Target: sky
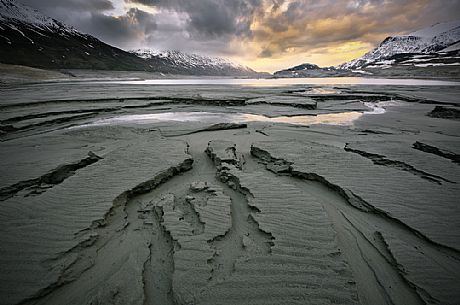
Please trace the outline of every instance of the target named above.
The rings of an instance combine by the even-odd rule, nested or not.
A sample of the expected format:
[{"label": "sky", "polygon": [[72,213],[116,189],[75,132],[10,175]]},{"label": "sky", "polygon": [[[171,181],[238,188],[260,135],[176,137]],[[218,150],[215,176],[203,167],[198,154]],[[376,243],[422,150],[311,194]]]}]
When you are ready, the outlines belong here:
[{"label": "sky", "polygon": [[361,56],[376,46],[385,38],[392,35],[404,34],[436,23],[460,19],[460,0],[20,0],[21,3],[28,5],[85,33],[93,35],[105,42],[126,50],[142,48],[150,48],[156,50],[174,50],[211,56],[223,57],[248,66],[255,70],[271,72],[307,62],[325,66],[336,65]]}]

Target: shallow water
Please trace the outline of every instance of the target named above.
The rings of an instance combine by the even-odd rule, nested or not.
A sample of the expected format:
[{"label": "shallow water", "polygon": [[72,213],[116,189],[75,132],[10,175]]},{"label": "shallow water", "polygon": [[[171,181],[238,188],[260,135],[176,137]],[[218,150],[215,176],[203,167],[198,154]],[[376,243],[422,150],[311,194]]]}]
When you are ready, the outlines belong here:
[{"label": "shallow water", "polygon": [[326,94],[340,94],[341,92],[341,90],[329,87],[319,87],[315,88],[312,88],[304,93],[313,94],[319,94],[317,95]]},{"label": "shallow water", "polygon": [[257,122],[282,123],[301,125],[313,125],[317,124],[334,125],[339,125],[343,126],[352,125],[354,121],[366,114],[381,114],[385,112],[383,106],[387,106],[390,104],[381,105],[375,103],[367,105],[371,110],[370,111],[362,112],[353,111],[347,112],[311,115],[284,116],[272,117],[261,115],[246,113],[199,112],[174,112],[154,113],[130,115],[126,115],[98,120],[88,124],[77,126],[79,127],[101,125],[133,124],[148,124],[162,122],[199,122],[212,124],[217,123],[234,123]]},{"label": "shallow water", "polygon": [[378,102],[367,102],[363,104],[370,109],[363,112],[353,111],[312,115],[302,115],[270,117],[263,115],[247,113],[233,112],[208,112],[204,111],[182,112],[169,112],[125,115],[97,120],[88,124],[80,125],[74,127],[79,127],[103,125],[132,124],[148,124],[162,122],[199,122],[211,124],[218,123],[235,123],[256,122],[283,123],[299,125],[314,125],[318,124],[347,126],[352,125],[354,121],[365,115],[382,114],[386,112],[385,108],[389,106],[396,106],[400,103],[396,101],[382,101]]},{"label": "shallow water", "polygon": [[161,122],[191,122],[214,123],[233,123],[256,122],[286,123],[290,124],[305,125],[323,124],[334,125],[350,125],[364,113],[352,111],[354,112],[348,112],[328,114],[322,114],[314,116],[310,115],[289,116],[269,117],[262,115],[243,113],[226,113],[204,112],[173,112],[131,115],[125,115],[117,117],[99,120],[83,126],[127,124],[125,123],[146,124]]},{"label": "shallow water", "polygon": [[161,79],[139,80],[134,81],[130,80],[126,81],[112,81],[107,83],[142,85],[142,84],[149,85],[234,85],[257,86],[273,86],[298,85],[385,85],[421,86],[460,86],[460,82],[433,80],[411,79],[398,79],[376,78],[352,77],[326,77],[324,78],[281,78],[259,79],[250,79],[220,78],[214,79],[208,78],[186,79]]}]

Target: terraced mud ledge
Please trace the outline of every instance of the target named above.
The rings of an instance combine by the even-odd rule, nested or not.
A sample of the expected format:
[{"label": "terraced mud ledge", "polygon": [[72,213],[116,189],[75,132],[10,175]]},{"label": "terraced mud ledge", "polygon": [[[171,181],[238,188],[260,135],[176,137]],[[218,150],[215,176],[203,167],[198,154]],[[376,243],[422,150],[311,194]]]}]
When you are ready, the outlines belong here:
[{"label": "terraced mud ledge", "polygon": [[[459,87],[423,87],[411,88],[396,86],[348,86],[320,87],[300,86],[264,88],[231,86],[151,86],[65,83],[26,85],[20,88],[1,88],[0,141],[0,304],[232,304],[397,304],[459,304],[460,298],[457,287],[460,280],[460,214],[459,121],[447,116],[428,116],[437,106],[458,108]],[[215,114],[239,114],[262,115],[269,118],[324,115],[358,113],[357,118],[340,126],[335,122],[293,124],[271,121],[229,122]],[[147,122],[112,120],[116,117],[182,112],[214,114],[211,121],[182,121],[154,120]],[[102,120],[107,124],[92,124]]]}]

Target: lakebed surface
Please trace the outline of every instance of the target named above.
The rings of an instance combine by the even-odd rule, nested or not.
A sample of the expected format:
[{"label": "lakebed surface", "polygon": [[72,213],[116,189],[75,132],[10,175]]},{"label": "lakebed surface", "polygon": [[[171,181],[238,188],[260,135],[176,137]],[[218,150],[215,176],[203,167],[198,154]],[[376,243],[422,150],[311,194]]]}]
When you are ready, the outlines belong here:
[{"label": "lakebed surface", "polygon": [[443,85],[304,85],[258,86],[193,84],[174,85],[103,82],[61,82],[1,86],[0,110],[0,304],[460,304],[460,298],[460,115],[460,87]]}]

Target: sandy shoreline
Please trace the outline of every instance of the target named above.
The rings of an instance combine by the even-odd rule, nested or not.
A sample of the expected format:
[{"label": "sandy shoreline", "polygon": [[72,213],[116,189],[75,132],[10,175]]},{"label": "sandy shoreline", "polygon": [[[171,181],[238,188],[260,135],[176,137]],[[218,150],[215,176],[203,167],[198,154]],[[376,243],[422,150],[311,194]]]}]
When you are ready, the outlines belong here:
[{"label": "sandy shoreline", "polygon": [[[460,167],[460,121],[455,116],[458,110],[460,86],[318,86],[252,87],[215,85],[151,86],[117,84],[45,83],[1,87],[0,141],[0,304],[458,304],[460,276]],[[278,119],[284,116],[322,119],[322,115],[358,113],[348,124],[317,125],[313,119],[294,124]],[[176,116],[206,113],[208,118],[171,121],[171,113]],[[378,114],[362,114],[379,104],[385,111]],[[223,120],[241,113],[246,114],[246,120]],[[440,114],[434,117],[428,115],[437,106],[442,106]],[[143,115],[155,115],[147,121]]]}]

